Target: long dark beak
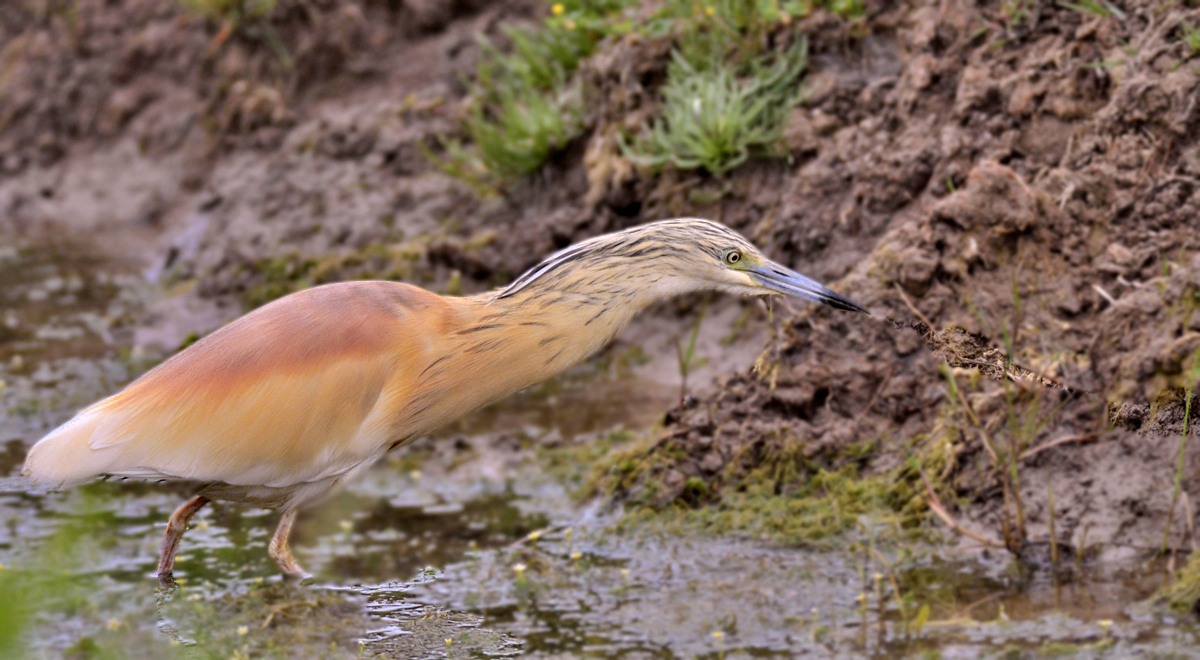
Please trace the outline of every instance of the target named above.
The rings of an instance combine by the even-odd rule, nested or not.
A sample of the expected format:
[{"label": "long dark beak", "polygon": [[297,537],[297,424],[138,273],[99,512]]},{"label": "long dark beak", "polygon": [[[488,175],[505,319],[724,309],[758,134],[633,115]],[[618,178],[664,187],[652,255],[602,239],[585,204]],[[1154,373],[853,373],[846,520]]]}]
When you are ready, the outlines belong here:
[{"label": "long dark beak", "polygon": [[767,261],[761,266],[753,267],[746,269],[756,281],[767,289],[780,293],[827,305],[845,311],[869,313],[865,308],[842,295],[805,276],[773,262]]}]

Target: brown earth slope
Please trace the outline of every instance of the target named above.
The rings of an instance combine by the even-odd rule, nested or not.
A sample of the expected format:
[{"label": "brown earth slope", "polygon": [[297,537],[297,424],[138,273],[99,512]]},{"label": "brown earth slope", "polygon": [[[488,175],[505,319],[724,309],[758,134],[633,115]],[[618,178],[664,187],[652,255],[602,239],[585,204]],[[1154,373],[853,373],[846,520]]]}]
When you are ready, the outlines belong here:
[{"label": "brown earth slope", "polygon": [[[737,490],[759,465],[792,450],[802,473],[852,464],[870,473],[921,462],[966,518],[998,538],[1004,509],[1001,480],[985,444],[1020,447],[1019,487],[1034,542],[1048,539],[1051,491],[1058,538],[1073,544],[1157,547],[1166,525],[1183,416],[1182,393],[1191,357],[1200,345],[1200,144],[1200,62],[1180,38],[1185,25],[1200,21],[1200,12],[1143,2],[1120,21],[1040,4],[1020,26],[1005,25],[999,8],[953,2],[940,8],[896,9],[875,15],[872,36],[852,42],[825,25],[814,27],[814,94],[793,119],[797,165],[774,191],[777,199],[751,227],[757,237],[819,276],[845,274],[838,284],[874,310],[873,320],[807,308],[786,321],[784,333],[765,348],[763,370],[735,377],[714,401],[677,413],[677,425],[649,453],[654,468],[631,488],[634,495],[651,493],[658,504],[682,497],[692,476]],[[1187,453],[1182,488],[1195,499],[1200,458],[1193,444]],[[941,363],[951,366],[968,405],[960,404],[938,372]],[[913,316],[923,318],[936,332],[923,335]],[[1180,513],[1174,539],[1187,545]]]}]

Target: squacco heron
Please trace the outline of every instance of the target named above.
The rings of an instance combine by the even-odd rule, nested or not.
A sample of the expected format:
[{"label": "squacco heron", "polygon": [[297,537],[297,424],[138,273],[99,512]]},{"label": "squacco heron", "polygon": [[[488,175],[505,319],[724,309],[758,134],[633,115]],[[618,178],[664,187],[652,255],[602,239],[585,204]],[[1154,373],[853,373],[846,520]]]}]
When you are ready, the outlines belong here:
[{"label": "squacco heron", "polygon": [[211,499],[242,502],[283,511],[268,552],[288,579],[307,576],[290,552],[288,537],[300,507],[317,502],[391,451],[473,410],[561,372],[601,349],[641,310],[656,301],[690,291],[717,290],[746,295],[787,294],[848,311],[865,312],[863,307],[810,279],[765,258],[751,243],[725,226],[700,219],[675,219],[652,223],[587,240],[556,253],[502,289],[468,297],[443,297],[401,282],[363,281],[324,285],[286,296],[240,317],[157,366],[119,392],[88,407],[40,440],[30,451],[22,473],[42,485],[58,489],[101,477],[189,481],[199,490],[169,517],[157,568],[160,579],[171,577],[177,547],[191,517]]}]

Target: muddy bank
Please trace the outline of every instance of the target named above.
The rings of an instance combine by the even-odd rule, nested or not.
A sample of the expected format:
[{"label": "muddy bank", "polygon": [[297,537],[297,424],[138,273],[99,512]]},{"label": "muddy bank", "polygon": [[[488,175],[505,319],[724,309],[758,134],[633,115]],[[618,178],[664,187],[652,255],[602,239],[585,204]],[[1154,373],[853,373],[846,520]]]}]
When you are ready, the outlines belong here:
[{"label": "muddy bank", "polygon": [[[686,486],[697,478],[710,486],[703,505],[756,486],[762,466],[782,466],[776,493],[799,491],[820,471],[846,468],[888,478],[890,507],[901,511],[926,494],[916,472],[923,467],[959,517],[998,538],[1005,504],[999,466],[984,444],[985,435],[1017,454],[1043,448],[1020,462],[1018,485],[1032,540],[1047,541],[1052,523],[1063,545],[1158,549],[1167,521],[1192,357],[1200,343],[1198,229],[1197,63],[1180,32],[1197,20],[1196,11],[1130,2],[1124,17],[1103,17],[1038,3],[1020,18],[962,3],[940,8],[873,11],[869,38],[840,40],[814,34],[813,94],[793,119],[794,134],[804,138],[795,171],[781,185],[782,200],[752,233],[814,275],[830,276],[876,314],[870,319],[806,308],[786,319],[784,333],[768,343],[757,372],[736,376],[713,399],[674,414],[676,424],[643,455],[643,478],[622,477],[626,497],[696,505]],[[921,333],[888,324],[886,318],[925,322],[939,332],[977,338],[958,348],[959,360],[928,348]],[[1199,456],[1191,445],[1182,459],[1182,489],[1194,499]],[[1191,547],[1177,514],[1168,545]],[[1040,378],[1016,378],[1002,367],[1011,361]]]}]

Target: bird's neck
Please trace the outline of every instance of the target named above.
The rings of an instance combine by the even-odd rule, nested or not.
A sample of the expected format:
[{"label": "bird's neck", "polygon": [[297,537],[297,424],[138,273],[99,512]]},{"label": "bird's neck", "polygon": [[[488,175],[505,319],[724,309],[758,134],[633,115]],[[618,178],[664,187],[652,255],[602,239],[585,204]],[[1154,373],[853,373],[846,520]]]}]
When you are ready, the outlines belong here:
[{"label": "bird's neck", "polygon": [[503,298],[494,293],[458,299],[453,304],[456,310],[446,328],[445,339],[429,357],[428,363],[420,372],[403,424],[394,431],[399,438],[428,432],[461,415],[554,376],[589,357],[611,341],[637,313],[655,301],[686,290],[664,281],[636,287],[597,283],[568,290],[533,287]]},{"label": "bird's neck", "polygon": [[634,316],[652,302],[641,292],[610,292],[606,294],[579,290],[542,292],[535,290],[508,298],[492,299],[481,306],[481,319],[511,319],[508,329],[497,333],[509,338],[511,355],[535,367],[522,387],[552,376],[582,361],[607,345]]},{"label": "bird's neck", "polygon": [[577,283],[569,288],[532,286],[510,297],[485,294],[472,299],[472,320],[459,330],[460,350],[467,354],[477,355],[481,361],[494,362],[502,376],[497,383],[499,397],[554,376],[586,359],[611,342],[635,315],[658,300],[678,294],[691,288],[664,279],[653,282],[642,281],[635,285],[601,281]]}]

